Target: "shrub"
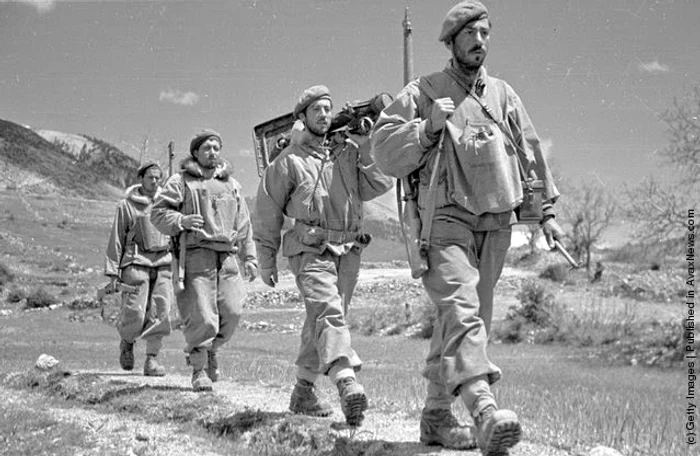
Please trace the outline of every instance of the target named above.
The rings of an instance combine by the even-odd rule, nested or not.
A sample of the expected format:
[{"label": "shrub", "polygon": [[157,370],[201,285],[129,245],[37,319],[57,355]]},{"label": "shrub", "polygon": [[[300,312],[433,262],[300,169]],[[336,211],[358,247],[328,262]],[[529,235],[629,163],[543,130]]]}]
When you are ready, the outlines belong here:
[{"label": "shrub", "polygon": [[7,284],[13,281],[15,277],[14,276],[14,275],[10,270],[4,263],[0,263],[0,288],[4,287]]},{"label": "shrub", "polygon": [[[631,334],[608,346],[604,352],[605,357],[614,361],[621,361],[627,364],[662,367],[666,368],[680,366],[686,354],[685,324],[685,319],[676,319],[663,322],[655,321],[638,328]],[[691,347],[696,353],[700,348],[700,340],[695,340]]]},{"label": "shrub", "polygon": [[48,307],[58,302],[57,298],[49,292],[43,287],[39,287],[33,291],[27,296],[26,301],[26,306],[29,308],[43,308]]},{"label": "shrub", "polygon": [[10,290],[7,297],[7,302],[12,303],[16,303],[20,302],[25,299],[27,295],[26,291],[16,286],[11,289]]},{"label": "shrub", "polygon": [[552,280],[552,281],[562,283],[567,281],[569,277],[569,272],[567,266],[558,262],[557,264],[552,264],[546,267],[539,276],[541,278]]},{"label": "shrub", "polygon": [[493,329],[496,339],[509,343],[528,342],[543,343],[550,342],[556,339],[558,335],[558,325],[555,299],[538,280],[524,280],[521,285],[521,289],[517,296],[521,304],[510,307],[502,324]]}]

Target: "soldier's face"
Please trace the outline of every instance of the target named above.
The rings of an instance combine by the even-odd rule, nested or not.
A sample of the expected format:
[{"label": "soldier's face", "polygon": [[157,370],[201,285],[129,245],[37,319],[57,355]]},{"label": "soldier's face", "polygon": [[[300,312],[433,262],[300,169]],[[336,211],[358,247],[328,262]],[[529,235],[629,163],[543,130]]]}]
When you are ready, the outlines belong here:
[{"label": "soldier's face", "polygon": [[212,137],[203,142],[195,152],[194,157],[202,168],[215,168],[220,162],[220,156],[221,146],[217,138]]},{"label": "soldier's face", "polygon": [[490,39],[490,24],[487,18],[470,23],[463,27],[458,33],[453,36],[452,42],[447,45],[451,50],[455,61],[462,66],[468,69],[479,69],[483,64],[489,49]]},{"label": "soldier's face", "polygon": [[142,179],[142,187],[144,192],[149,195],[153,195],[157,190],[159,186],[162,176],[161,172],[158,168],[152,167],[147,169]]},{"label": "soldier's face", "polygon": [[329,131],[332,118],[332,105],[331,100],[324,98],[315,101],[307,107],[306,111],[300,116],[305,122],[307,129],[312,133],[318,136],[323,136]]}]

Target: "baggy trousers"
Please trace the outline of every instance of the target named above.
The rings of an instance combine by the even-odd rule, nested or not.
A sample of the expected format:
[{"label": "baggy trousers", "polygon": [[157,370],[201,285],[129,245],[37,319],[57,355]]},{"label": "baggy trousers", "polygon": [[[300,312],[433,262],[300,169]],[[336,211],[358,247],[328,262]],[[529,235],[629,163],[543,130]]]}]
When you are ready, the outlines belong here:
[{"label": "baggy trousers", "polygon": [[345,316],[359,275],[360,263],[360,252],[358,248],[353,248],[346,254],[339,256],[333,254],[327,250],[321,254],[305,252],[289,258],[290,268],[296,277],[296,283],[306,308],[306,316],[302,331],[300,347],[296,365],[316,373],[327,374],[334,362],[343,358],[348,362],[347,367],[352,367],[358,370],[361,365],[361,360],[351,346],[351,339]]},{"label": "baggy trousers", "polygon": [[488,359],[486,349],[493,310],[493,291],[502,271],[506,255],[511,239],[511,228],[489,231],[472,231],[466,223],[453,218],[434,220],[428,254],[429,269],[422,278],[424,286],[438,313],[423,374],[429,381],[428,396],[425,407],[449,406],[462,385],[478,378],[486,378],[489,384],[495,383],[501,376],[501,370]]},{"label": "baggy trousers", "polygon": [[231,252],[220,252],[204,248],[195,248],[186,250],[184,289],[177,297],[178,308],[183,322],[183,329],[186,345],[184,350],[189,356],[190,363],[194,370],[202,370],[207,362],[207,350],[216,351],[232,337],[241,317],[246,291],[239,270],[235,254]]},{"label": "baggy trousers", "polygon": [[131,265],[124,268],[121,273],[121,280],[126,284],[138,286],[138,291],[134,293],[122,293],[122,304],[116,326],[121,338],[128,342],[133,342],[138,338],[146,339],[146,355],[157,355],[162,346],[162,339],[171,333],[170,308],[174,298],[170,266],[155,268],[135,265]]}]

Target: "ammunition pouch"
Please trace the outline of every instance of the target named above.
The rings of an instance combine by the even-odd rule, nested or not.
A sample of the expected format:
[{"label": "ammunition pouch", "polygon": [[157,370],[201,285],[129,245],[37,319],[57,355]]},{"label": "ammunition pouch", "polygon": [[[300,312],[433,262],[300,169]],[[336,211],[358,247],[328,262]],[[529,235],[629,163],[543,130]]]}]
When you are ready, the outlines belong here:
[{"label": "ammunition pouch", "polygon": [[543,204],[545,188],[543,180],[528,180],[522,182],[523,190],[523,200],[521,205],[515,209],[519,224],[537,224],[541,222],[543,218]]},{"label": "ammunition pouch", "polygon": [[369,236],[358,231],[344,231],[325,229],[315,226],[308,225],[299,221],[295,221],[293,228],[294,233],[302,244],[312,247],[320,247],[324,242],[332,244],[343,244],[353,242],[357,242],[364,245],[368,244],[372,237],[366,238]]}]

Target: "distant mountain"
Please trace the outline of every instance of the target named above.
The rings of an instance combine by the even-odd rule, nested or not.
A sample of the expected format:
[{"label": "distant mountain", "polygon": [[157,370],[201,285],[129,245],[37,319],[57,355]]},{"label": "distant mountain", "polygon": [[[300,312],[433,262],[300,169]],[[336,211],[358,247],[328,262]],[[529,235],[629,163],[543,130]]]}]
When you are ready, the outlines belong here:
[{"label": "distant mountain", "polygon": [[110,144],[93,137],[43,130],[36,132],[29,128],[12,122],[0,119],[0,185],[8,189],[17,189],[38,193],[55,193],[63,195],[96,199],[107,198],[122,197],[124,188],[133,183],[138,162]]}]

